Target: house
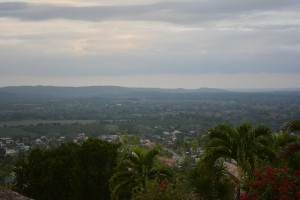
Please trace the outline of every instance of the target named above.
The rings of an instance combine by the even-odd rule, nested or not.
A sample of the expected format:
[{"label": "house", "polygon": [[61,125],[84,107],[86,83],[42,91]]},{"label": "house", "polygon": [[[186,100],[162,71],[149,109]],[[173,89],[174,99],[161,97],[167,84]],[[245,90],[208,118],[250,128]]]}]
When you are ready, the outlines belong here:
[{"label": "house", "polygon": [[9,139],[7,138],[5,142],[6,142],[7,145],[10,145],[14,143],[15,142],[11,139]]},{"label": "house", "polygon": [[162,157],[158,157],[158,161],[159,160],[163,163],[168,165],[171,166],[175,165],[177,162],[177,160],[172,158]]},{"label": "house", "polygon": [[6,149],[5,152],[6,150],[6,155],[11,155],[16,153],[16,150],[12,149]]},{"label": "house", "polygon": [[23,145],[21,149],[25,150],[26,151],[30,150],[30,146],[26,145],[24,145],[24,147]]},{"label": "house", "polygon": [[36,138],[35,143],[39,145],[40,144],[42,144],[42,140],[41,139],[37,139]]}]

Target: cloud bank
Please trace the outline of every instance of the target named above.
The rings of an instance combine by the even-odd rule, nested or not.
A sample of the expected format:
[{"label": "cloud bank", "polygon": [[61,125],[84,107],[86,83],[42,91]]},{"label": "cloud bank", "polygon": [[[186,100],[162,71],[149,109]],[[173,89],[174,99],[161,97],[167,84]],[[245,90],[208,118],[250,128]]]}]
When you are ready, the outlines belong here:
[{"label": "cloud bank", "polygon": [[[187,76],[197,75],[208,81],[202,76],[214,77],[210,74],[224,74],[224,83],[229,80],[227,75],[248,74],[253,78],[255,74],[263,73],[267,86],[268,79],[266,74],[270,74],[270,81],[274,82],[274,75],[283,74],[283,80],[289,83],[291,87],[297,87],[298,83],[287,80],[287,74],[300,75],[299,59],[300,51],[300,1],[296,0],[254,0],[250,1],[230,0],[219,1],[215,0],[181,1],[143,1],[143,5],[135,2],[115,0],[110,4],[100,1],[75,1],[69,0],[64,2],[43,0],[32,2],[19,2],[9,1],[0,3],[0,78],[7,81],[0,81],[0,85],[7,85],[9,80],[19,82],[20,77],[26,77],[23,84],[30,84],[30,80],[55,80],[63,77],[76,83],[72,77],[80,77],[89,81],[91,76],[111,77],[112,82],[118,80],[129,80],[129,77],[145,77],[134,79],[142,80],[149,75],[150,83],[154,75],[164,80],[169,75],[176,77],[180,76],[188,82]],[[137,85],[142,82],[132,82]],[[257,81],[263,86],[263,81]],[[163,88],[163,81],[156,81],[161,83]],[[211,85],[210,81],[206,82]]]},{"label": "cloud bank", "polygon": [[19,2],[8,2],[0,3],[0,16],[5,17],[10,17],[25,20],[43,20],[58,19],[81,20],[93,21],[116,20],[142,20],[159,21],[175,23],[199,23],[212,20],[229,19],[234,19],[242,17],[248,14],[250,15],[259,12],[279,12],[287,9],[296,13],[300,7],[300,4],[298,0],[269,0],[261,1],[257,0],[249,1],[230,0],[222,1],[211,0],[209,1],[175,1],[152,3],[152,4],[109,6],[71,6],[43,4]]}]

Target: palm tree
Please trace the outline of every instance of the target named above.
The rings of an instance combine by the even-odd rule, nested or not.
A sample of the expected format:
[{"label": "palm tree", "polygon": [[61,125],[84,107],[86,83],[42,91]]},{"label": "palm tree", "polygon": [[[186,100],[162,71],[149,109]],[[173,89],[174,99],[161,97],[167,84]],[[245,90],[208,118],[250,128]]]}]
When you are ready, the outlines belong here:
[{"label": "palm tree", "polygon": [[282,140],[286,143],[282,143],[284,144],[280,146],[283,147],[279,150],[281,150],[280,155],[285,164],[288,164],[288,166],[295,170],[299,170],[300,168],[300,146],[299,135],[298,135],[300,131],[300,120],[295,119],[288,122],[284,125],[283,130],[284,131],[282,135],[281,135],[283,139]]},{"label": "palm tree", "polygon": [[116,200],[121,199],[130,199],[132,195],[136,195],[141,193],[145,193],[147,189],[146,184],[147,180],[153,180],[156,178],[167,178],[172,175],[166,170],[162,168],[157,167],[156,162],[156,156],[158,155],[159,151],[155,149],[150,149],[150,150],[137,147],[133,147],[132,152],[128,153],[125,153],[124,157],[120,158],[115,174],[111,177],[110,181],[110,185],[112,197],[112,199]]},{"label": "palm tree", "polygon": [[196,169],[192,170],[191,177],[192,185],[194,186],[194,190],[191,194],[191,199],[200,200],[212,200],[210,199],[220,200],[233,199],[234,194],[234,190],[232,186],[230,178],[226,175],[228,174],[227,167],[223,162],[210,163],[208,164],[203,162],[199,162]]},{"label": "palm tree", "polygon": [[[259,158],[264,159],[270,159],[276,157],[270,146],[270,141],[272,141],[272,132],[268,127],[261,125],[254,128],[248,124],[243,124],[236,128],[232,127],[227,124],[220,124],[208,131],[207,136],[207,140],[204,146],[205,151],[202,157],[202,161],[205,162],[215,163],[215,162],[220,160],[220,158],[225,159],[230,159],[235,161],[237,166],[237,180],[239,181],[239,185],[244,179],[249,179],[252,175],[258,162],[257,162]],[[239,187],[237,193],[237,198],[239,198]]]},{"label": "palm tree", "polygon": [[289,167],[295,170],[300,170],[300,141],[297,141],[295,142],[287,144],[282,150],[281,153],[281,158],[287,163]]}]

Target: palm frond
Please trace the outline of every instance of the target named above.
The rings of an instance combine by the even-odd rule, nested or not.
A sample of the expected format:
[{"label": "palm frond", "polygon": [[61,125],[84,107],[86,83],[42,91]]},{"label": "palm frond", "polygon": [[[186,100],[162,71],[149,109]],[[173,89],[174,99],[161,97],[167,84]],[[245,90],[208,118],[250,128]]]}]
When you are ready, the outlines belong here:
[{"label": "palm frond", "polygon": [[271,160],[276,158],[275,154],[271,147],[272,147],[273,136],[270,128],[266,126],[262,125],[257,126],[253,128],[250,124],[243,124],[235,128],[232,127],[226,124],[221,124],[210,130],[207,134],[207,141],[204,147],[204,152],[201,158],[201,162],[208,162],[212,163],[216,162],[220,158],[227,158],[234,159],[239,167],[239,179],[242,179],[244,177],[251,177],[259,159],[266,159]]},{"label": "palm frond", "polygon": [[251,130],[251,125],[249,124],[244,124],[240,125],[238,128],[237,126],[237,131],[239,134],[239,139],[240,139],[244,140],[250,136]]},{"label": "palm frond", "polygon": [[154,160],[155,162],[155,158],[159,153],[159,151],[155,149],[153,149],[149,150],[149,151],[145,153],[144,160],[143,162],[146,167],[147,165],[148,170],[152,168],[153,166]]},{"label": "palm frond", "polygon": [[272,136],[272,130],[268,127],[264,125],[260,125],[256,127],[255,128],[254,130],[255,138],[266,137]]},{"label": "palm frond", "polygon": [[158,178],[162,180],[162,179],[166,179],[165,178],[170,180],[171,179],[174,177],[174,173],[170,170],[161,168],[162,169],[154,169],[149,172],[149,179],[152,180],[156,178]]},{"label": "palm frond", "polygon": [[124,191],[130,191],[130,194],[133,195],[139,194],[146,190],[147,185],[146,184],[147,180],[149,180],[161,177],[169,177],[170,175],[166,170],[158,168],[155,164],[156,162],[156,157],[160,152],[156,149],[146,149],[138,147],[133,147],[130,153],[127,152],[125,156],[120,159],[116,169],[115,173],[110,180],[110,184],[111,190],[116,195],[115,199],[119,198],[120,194]]}]

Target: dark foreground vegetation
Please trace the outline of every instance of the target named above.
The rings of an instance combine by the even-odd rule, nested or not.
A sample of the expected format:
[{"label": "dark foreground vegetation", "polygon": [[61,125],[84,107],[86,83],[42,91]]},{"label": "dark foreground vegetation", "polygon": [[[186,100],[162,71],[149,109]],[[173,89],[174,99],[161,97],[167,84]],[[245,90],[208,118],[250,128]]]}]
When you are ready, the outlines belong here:
[{"label": "dark foreground vegetation", "polygon": [[117,151],[119,145],[106,142],[99,140],[88,140],[80,146],[73,143],[62,144],[60,147],[46,150],[38,149],[32,150],[28,157],[18,163],[15,170],[16,174],[17,182],[15,186],[16,191],[35,199],[106,199],[110,198],[109,186],[108,182],[116,165]]},{"label": "dark foreground vegetation", "polygon": [[26,158],[19,160],[15,167],[16,183],[12,188],[20,193],[37,200],[56,199],[80,199],[147,200],[172,199],[176,200],[191,199],[207,200],[216,199],[241,199],[245,200],[256,199],[300,199],[300,142],[299,138],[300,120],[292,120],[285,124],[280,133],[273,133],[269,127],[262,125],[252,126],[246,123],[236,127],[226,124],[220,124],[208,130],[203,138],[203,151],[198,162],[192,161],[187,157],[178,164],[168,165],[157,158],[170,156],[162,146],[158,145],[147,148],[138,145],[126,135],[122,136],[119,142],[112,143],[96,139],[90,139],[79,145],[72,143],[66,143],[52,149],[32,149]]}]

